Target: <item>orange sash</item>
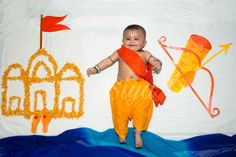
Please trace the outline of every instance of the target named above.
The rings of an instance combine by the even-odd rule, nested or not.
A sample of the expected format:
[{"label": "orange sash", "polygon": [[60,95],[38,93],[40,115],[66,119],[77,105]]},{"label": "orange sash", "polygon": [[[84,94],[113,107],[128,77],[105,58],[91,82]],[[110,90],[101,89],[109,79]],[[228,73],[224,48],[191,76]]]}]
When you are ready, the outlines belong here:
[{"label": "orange sash", "polygon": [[132,70],[137,76],[149,82],[149,86],[152,92],[152,94],[153,100],[157,108],[158,104],[162,105],[164,102],[166,97],[162,90],[157,87],[153,84],[152,68],[151,64],[147,63],[145,65],[143,60],[136,52],[131,50],[127,48],[122,45],[123,46],[119,49],[117,51],[119,55],[124,61]]}]

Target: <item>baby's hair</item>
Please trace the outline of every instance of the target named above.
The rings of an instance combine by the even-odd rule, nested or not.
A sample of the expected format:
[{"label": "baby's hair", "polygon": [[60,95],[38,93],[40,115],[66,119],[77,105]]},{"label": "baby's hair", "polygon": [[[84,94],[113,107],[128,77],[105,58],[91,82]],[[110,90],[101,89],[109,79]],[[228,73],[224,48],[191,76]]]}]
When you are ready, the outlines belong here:
[{"label": "baby's hair", "polygon": [[142,26],[135,24],[133,24],[128,26],[124,29],[123,34],[124,37],[125,32],[129,30],[135,30],[133,29],[138,30],[139,30],[143,32],[144,36],[144,40],[146,37],[146,31]]}]

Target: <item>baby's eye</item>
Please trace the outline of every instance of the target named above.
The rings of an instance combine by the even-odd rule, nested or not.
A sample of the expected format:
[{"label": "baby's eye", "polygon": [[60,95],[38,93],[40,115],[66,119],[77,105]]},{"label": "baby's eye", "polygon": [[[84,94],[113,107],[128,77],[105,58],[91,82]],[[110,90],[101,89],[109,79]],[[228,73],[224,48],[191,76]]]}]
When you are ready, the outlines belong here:
[{"label": "baby's eye", "polygon": [[137,37],[135,40],[139,40]]}]

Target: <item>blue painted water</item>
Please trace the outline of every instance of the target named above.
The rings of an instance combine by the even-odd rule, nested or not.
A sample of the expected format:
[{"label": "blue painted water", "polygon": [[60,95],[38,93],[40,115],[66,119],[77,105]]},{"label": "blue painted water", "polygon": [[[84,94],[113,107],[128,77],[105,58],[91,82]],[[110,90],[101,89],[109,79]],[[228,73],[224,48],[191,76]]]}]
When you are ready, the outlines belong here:
[{"label": "blue painted water", "polygon": [[115,133],[114,129],[109,129],[103,132],[98,132],[89,128],[79,128],[77,129],[68,130],[57,136],[41,136],[37,135],[21,136],[16,136],[0,139],[0,157],[75,157],[121,157],[140,157],[144,156],[153,157],[236,157],[236,135],[232,136],[229,136],[221,134],[214,134],[199,136],[183,140],[175,140],[165,139],[157,135],[147,131],[142,134],[143,142],[143,149],[136,149],[134,146],[133,128],[129,128],[129,133],[127,137],[127,144],[119,144],[116,133]]}]

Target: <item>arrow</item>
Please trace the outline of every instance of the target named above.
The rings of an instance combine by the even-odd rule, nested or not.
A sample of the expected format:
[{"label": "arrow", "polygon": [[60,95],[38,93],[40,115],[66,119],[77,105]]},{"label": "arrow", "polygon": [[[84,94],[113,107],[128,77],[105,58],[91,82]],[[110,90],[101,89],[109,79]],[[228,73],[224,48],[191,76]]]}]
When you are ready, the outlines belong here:
[{"label": "arrow", "polygon": [[221,45],[218,46],[222,48],[207,60],[199,67],[198,68],[197,70],[201,69],[201,68],[213,59],[222,52],[224,51],[226,56],[228,52],[228,50],[232,44],[233,43],[230,43]]}]

